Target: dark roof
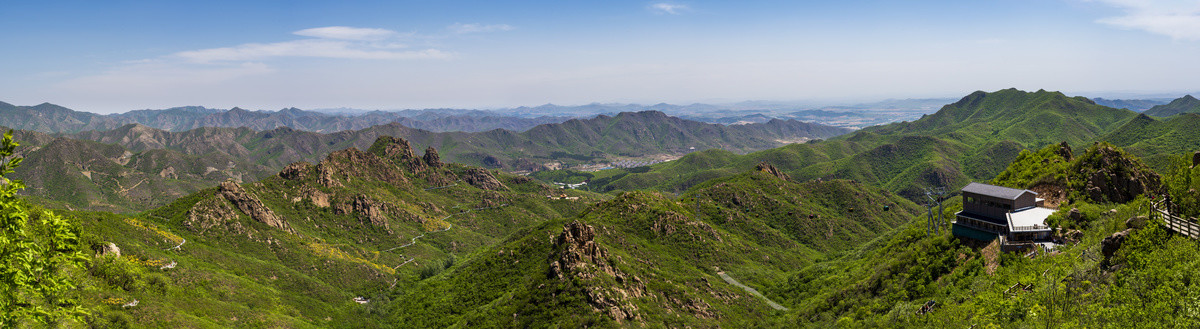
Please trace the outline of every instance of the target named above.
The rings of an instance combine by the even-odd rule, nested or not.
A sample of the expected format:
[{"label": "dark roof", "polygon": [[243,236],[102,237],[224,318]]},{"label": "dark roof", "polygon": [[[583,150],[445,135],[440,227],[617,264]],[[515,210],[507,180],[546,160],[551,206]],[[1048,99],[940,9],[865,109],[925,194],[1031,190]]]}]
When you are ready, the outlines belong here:
[{"label": "dark roof", "polygon": [[1024,190],[992,185],[971,182],[961,190],[965,193],[971,193],[990,196],[1010,200],[1015,200],[1020,196],[1027,192],[1036,195],[1038,193],[1028,190]]}]

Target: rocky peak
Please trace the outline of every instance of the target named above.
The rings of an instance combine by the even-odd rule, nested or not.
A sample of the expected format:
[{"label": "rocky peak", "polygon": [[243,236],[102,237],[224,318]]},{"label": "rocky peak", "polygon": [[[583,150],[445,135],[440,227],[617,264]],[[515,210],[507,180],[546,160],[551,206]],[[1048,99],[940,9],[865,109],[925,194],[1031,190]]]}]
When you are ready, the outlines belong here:
[{"label": "rocky peak", "polygon": [[336,180],[347,177],[355,177],[363,179],[384,181],[393,184],[401,184],[409,182],[394,164],[374,154],[361,151],[352,147],[347,149],[330,153],[318,166],[319,180],[324,187],[343,186]]},{"label": "rocky peak", "polygon": [[610,316],[619,323],[626,320],[640,320],[641,316],[636,305],[632,304],[629,300],[646,296],[645,284],[639,277],[628,275],[616,268],[607,251],[595,242],[596,232],[592,226],[576,220],[565,225],[562,232],[555,241],[555,246],[560,252],[550,267],[550,276],[569,282],[568,277],[574,277],[585,283],[590,281],[598,275],[612,276],[618,284],[617,286],[595,286],[587,288],[587,300],[595,312],[602,312]]},{"label": "rocky peak", "polygon": [[257,221],[268,225],[291,233],[296,233],[286,222],[263,204],[256,195],[243,189],[240,185],[232,181],[225,181],[220,184],[217,192],[244,213]]},{"label": "rocky peak", "polygon": [[1079,160],[1072,169],[1082,174],[1084,181],[1076,183],[1089,198],[1095,201],[1104,202],[1126,203],[1145,193],[1158,191],[1161,187],[1161,177],[1151,170],[1138,159],[1106,143],[1098,143],[1088,150]]},{"label": "rocky peak", "polygon": [[290,164],[281,170],[278,175],[282,178],[289,180],[302,180],[306,178],[314,171],[315,167],[307,162],[301,161]]},{"label": "rocky peak", "polygon": [[416,157],[415,152],[411,145],[406,139],[393,137],[394,136],[379,136],[374,143],[369,149],[368,152],[389,158],[410,159]]},{"label": "rocky peak", "polygon": [[367,152],[395,162],[403,165],[414,172],[423,172],[426,168],[426,164],[421,158],[417,156],[411,144],[406,139],[389,136],[379,136]]},{"label": "rocky peak", "polygon": [[503,190],[508,188],[498,180],[488,170],[479,168],[468,168],[462,177],[466,182],[481,189],[490,190]]},{"label": "rocky peak", "polygon": [[756,167],[756,171],[762,171],[784,180],[790,180],[790,176],[780,171],[775,167],[769,163],[765,161],[759,163]]},{"label": "rocky peak", "polygon": [[443,164],[440,159],[440,156],[437,150],[434,147],[430,146],[425,150],[424,159],[425,163],[431,167],[437,168],[443,166]]},{"label": "rocky peak", "polygon": [[1059,148],[1054,151],[1055,154],[1061,156],[1066,161],[1071,161],[1073,158],[1073,153],[1071,148],[1067,142],[1064,141],[1059,144]]}]

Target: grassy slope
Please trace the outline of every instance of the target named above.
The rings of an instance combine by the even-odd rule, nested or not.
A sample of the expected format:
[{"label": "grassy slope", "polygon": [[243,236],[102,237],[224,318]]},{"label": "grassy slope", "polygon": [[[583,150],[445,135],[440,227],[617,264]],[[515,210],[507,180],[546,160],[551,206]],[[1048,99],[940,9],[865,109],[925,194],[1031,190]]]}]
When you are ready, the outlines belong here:
[{"label": "grassy slope", "polygon": [[[650,192],[631,192],[589,208],[578,220],[596,228],[596,242],[610,253],[614,266],[627,275],[639,277],[646,289],[645,296],[623,299],[637,308],[641,322],[667,326],[742,326],[760,324],[765,316],[776,313],[760,300],[721,280],[715,273],[716,266],[744,283],[761,289],[781,279],[792,269],[849,249],[908,220],[916,211],[913,204],[899,197],[849,181],[791,183],[758,171],[707,182],[692,189],[679,200]],[[483,249],[456,267],[392,298],[394,306],[389,310],[403,326],[596,326],[615,325],[614,319],[592,311],[588,292],[622,285],[601,273],[596,280],[561,280],[549,274],[549,265],[561,255],[553,241],[562,231],[563,221],[552,221],[513,235],[493,247]],[[884,204],[893,206],[884,212]]]},{"label": "grassy slope", "polygon": [[[510,188],[505,191],[485,191],[467,184],[432,190],[412,172],[406,172],[410,184],[385,184],[351,176],[342,183],[352,187],[325,188],[315,183],[315,176],[297,181],[275,177],[242,186],[289,223],[297,235],[263,225],[239,211],[236,219],[205,228],[188,224],[188,212],[212,197],[214,189],[205,190],[137,217],[98,213],[71,213],[86,233],[87,244],[96,245],[113,242],[122,248],[123,260],[93,259],[94,273],[86,279],[90,287],[87,294],[95,308],[97,322],[128,321],[151,327],[177,326],[188,327],[284,327],[329,326],[344,323],[331,320],[364,307],[350,301],[355,296],[371,297],[381,305],[390,291],[402,291],[417,283],[425,267],[468,255],[520,229],[577,213],[598,195],[575,191],[566,192],[585,198],[576,202],[548,200],[549,188],[517,176],[501,175],[500,180]],[[389,203],[416,218],[388,213],[390,230],[369,223],[359,213],[339,214],[331,208],[320,208],[307,199],[294,202],[293,198],[306,188],[315,188],[331,195],[332,203],[345,202],[356,195],[367,195],[375,201]],[[126,310],[101,303],[106,298],[141,301],[138,307]],[[461,212],[485,206],[486,200],[506,200],[509,206]],[[355,322],[367,326],[384,317],[377,314],[360,318]],[[390,251],[422,233],[429,234],[410,247]],[[178,265],[175,269],[161,270],[157,267],[174,260]],[[178,251],[165,250],[184,240],[188,242]],[[467,168],[454,165],[447,170],[460,174]],[[429,233],[454,225],[449,231]]]}]

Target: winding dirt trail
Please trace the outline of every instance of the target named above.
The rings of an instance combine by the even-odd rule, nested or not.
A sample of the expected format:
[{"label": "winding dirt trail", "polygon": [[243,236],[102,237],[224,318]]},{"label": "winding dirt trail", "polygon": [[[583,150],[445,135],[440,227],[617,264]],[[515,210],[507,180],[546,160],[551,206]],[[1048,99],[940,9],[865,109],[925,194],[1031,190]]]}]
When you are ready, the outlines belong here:
[{"label": "winding dirt trail", "polygon": [[[414,245],[418,239],[425,237],[428,234],[443,232],[447,231],[453,228],[453,223],[448,223],[450,225],[444,229],[423,233],[411,239],[410,243],[381,251],[382,252],[388,252],[408,247]],[[508,206],[508,203],[493,207],[485,207],[475,208],[457,213],[451,214],[441,219],[443,221],[454,216],[468,213],[479,210],[493,209]],[[415,261],[415,258],[402,254],[399,255],[410,259],[392,268],[397,269],[402,266]]]},{"label": "winding dirt trail", "polygon": [[721,270],[716,273],[725,281],[730,284],[741,288],[753,295],[758,297],[762,299],[772,308],[776,310],[788,311],[789,309],[771,300],[765,296],[755,289],[746,285],[742,284]]}]

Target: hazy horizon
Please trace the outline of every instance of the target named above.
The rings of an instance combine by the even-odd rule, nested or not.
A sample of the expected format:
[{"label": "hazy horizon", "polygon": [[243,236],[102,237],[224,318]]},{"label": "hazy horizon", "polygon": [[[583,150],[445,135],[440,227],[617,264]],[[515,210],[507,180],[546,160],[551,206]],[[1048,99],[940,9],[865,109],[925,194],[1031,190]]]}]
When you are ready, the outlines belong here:
[{"label": "hazy horizon", "polygon": [[127,2],[118,4],[83,2],[64,6],[39,2],[0,4],[11,19],[0,21],[0,42],[15,50],[0,55],[0,66],[8,75],[0,84],[0,100],[22,106],[48,102],[83,111],[109,113],[192,105],[263,110],[349,108],[386,110],[440,108],[493,109],[552,104],[630,103],[647,104],[733,103],[750,100],[820,104],[848,104],[912,98],[957,98],[977,90],[1051,90],[1090,97],[1129,98],[1113,95],[1181,95],[1200,90],[1200,65],[1200,5],[1185,1],[1027,0],[966,2],[946,1],[903,2],[855,1],[832,3],[786,2],[625,1],[594,3],[543,3],[449,2],[379,1],[347,5],[312,2],[267,3],[222,1],[187,3]]}]

